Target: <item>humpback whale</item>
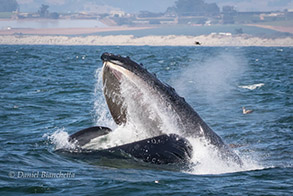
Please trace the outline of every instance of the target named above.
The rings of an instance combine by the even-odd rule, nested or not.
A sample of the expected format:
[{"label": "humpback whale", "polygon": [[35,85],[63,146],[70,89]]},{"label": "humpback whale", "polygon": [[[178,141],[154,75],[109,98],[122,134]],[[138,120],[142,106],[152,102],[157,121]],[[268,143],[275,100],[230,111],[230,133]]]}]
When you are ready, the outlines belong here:
[{"label": "humpback whale", "polygon": [[101,57],[103,64],[102,72],[103,90],[105,99],[113,119],[118,126],[124,126],[128,124],[134,124],[138,129],[144,133],[145,137],[141,140],[103,149],[92,150],[84,147],[95,138],[101,138],[110,134],[112,130],[106,127],[93,127],[82,130],[70,136],[70,141],[75,141],[77,144],[77,148],[70,152],[64,149],[58,151],[75,156],[83,155],[88,158],[93,158],[103,156],[125,157],[126,155],[142,161],[157,164],[182,163],[188,163],[192,156],[193,149],[189,139],[196,138],[205,141],[216,149],[220,157],[224,160],[232,161],[242,166],[242,161],[202,119],[198,114],[185,100],[176,93],[175,89],[159,80],[156,75],[151,73],[141,64],[136,63],[128,57],[108,53],[104,53]]}]

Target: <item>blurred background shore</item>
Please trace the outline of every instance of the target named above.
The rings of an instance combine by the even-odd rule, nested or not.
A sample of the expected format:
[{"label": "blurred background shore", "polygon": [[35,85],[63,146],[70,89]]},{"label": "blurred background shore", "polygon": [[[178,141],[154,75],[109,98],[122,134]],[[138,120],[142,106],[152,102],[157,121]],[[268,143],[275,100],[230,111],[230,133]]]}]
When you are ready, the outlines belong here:
[{"label": "blurred background shore", "polygon": [[[259,1],[244,3],[230,1],[192,0],[164,1],[145,4],[141,2],[135,2],[123,0],[119,3],[112,1],[105,2],[88,0],[72,2],[67,0],[57,1],[16,0],[8,1],[0,0],[1,5],[0,12],[0,44],[46,44],[69,45],[165,45],[174,46],[178,45],[187,46],[197,45],[214,46],[293,46],[293,14],[292,3],[282,4],[271,4]],[[132,10],[128,7],[132,4]]]}]

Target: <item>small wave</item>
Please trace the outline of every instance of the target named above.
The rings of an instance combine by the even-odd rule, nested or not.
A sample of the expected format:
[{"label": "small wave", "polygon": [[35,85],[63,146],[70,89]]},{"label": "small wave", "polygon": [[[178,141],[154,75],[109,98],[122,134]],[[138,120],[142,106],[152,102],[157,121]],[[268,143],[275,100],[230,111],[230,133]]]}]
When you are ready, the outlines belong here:
[{"label": "small wave", "polygon": [[265,85],[263,84],[265,83],[260,83],[256,84],[248,85],[239,86],[237,87],[251,90],[256,90],[254,89],[259,88]]}]

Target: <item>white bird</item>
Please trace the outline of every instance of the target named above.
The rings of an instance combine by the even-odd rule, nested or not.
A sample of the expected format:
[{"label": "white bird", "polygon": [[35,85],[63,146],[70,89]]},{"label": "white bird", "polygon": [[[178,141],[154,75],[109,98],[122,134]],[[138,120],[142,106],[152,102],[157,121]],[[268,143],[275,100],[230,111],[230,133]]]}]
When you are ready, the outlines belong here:
[{"label": "white bird", "polygon": [[246,110],[245,107],[242,107],[243,114],[248,114],[253,112],[253,110]]}]

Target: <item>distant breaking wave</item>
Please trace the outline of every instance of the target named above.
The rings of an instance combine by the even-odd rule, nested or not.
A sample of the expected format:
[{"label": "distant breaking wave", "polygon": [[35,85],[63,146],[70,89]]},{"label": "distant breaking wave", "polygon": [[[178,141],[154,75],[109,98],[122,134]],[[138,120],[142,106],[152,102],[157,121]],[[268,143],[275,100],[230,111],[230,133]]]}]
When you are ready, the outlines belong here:
[{"label": "distant breaking wave", "polygon": [[239,86],[238,87],[246,89],[253,90],[257,88],[259,88],[265,85],[263,84],[265,83],[260,83],[258,84],[247,85]]}]

